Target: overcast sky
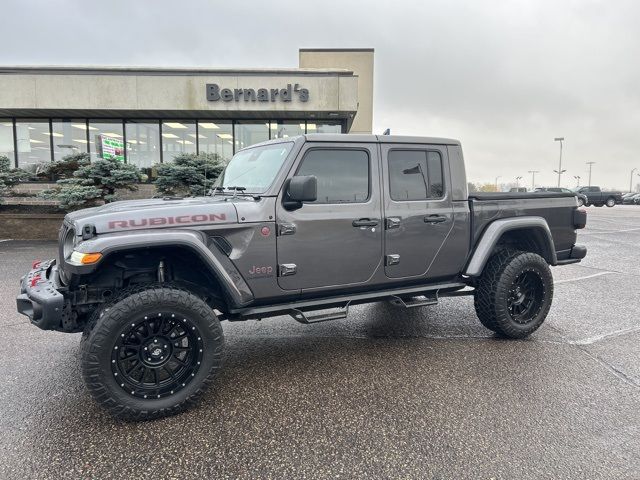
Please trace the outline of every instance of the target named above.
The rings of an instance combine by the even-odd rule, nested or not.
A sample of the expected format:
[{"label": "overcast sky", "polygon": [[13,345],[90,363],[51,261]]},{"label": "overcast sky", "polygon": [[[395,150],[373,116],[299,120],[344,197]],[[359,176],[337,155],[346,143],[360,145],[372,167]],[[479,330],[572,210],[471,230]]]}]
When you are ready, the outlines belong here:
[{"label": "overcast sky", "polygon": [[631,169],[640,165],[640,2],[629,0],[589,1],[552,0],[380,1],[292,1],[256,2],[148,0],[2,1],[2,41],[0,64],[197,66],[208,67],[296,67],[298,47],[375,47],[374,133],[391,127],[392,133],[453,137],[462,140],[470,180],[478,182],[509,181],[520,175],[530,184],[529,170],[540,170],[535,183],[556,184],[559,147],[554,137],[565,136],[563,186],[575,186],[574,175],[580,175],[586,185],[587,161],[594,161],[592,184],[628,189]]}]

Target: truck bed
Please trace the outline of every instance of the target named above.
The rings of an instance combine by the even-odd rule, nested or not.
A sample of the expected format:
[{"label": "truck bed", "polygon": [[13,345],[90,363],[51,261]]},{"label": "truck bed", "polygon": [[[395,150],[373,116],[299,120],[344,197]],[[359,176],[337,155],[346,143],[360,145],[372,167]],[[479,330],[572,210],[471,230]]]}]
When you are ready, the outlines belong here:
[{"label": "truck bed", "polygon": [[489,223],[497,219],[510,217],[531,216],[543,217],[547,222],[550,228],[558,258],[562,258],[564,252],[568,252],[576,242],[576,231],[574,227],[574,211],[578,208],[577,197],[569,192],[543,192],[476,192],[469,195],[469,206],[471,213],[471,245],[475,245]]}]

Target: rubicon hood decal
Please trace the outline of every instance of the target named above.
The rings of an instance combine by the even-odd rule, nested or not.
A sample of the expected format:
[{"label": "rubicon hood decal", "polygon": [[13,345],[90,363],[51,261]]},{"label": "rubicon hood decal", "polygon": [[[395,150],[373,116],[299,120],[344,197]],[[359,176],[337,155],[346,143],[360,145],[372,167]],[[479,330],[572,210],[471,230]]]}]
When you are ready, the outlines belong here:
[{"label": "rubicon hood decal", "polygon": [[186,200],[173,202],[153,201],[143,205],[136,202],[117,202],[108,206],[89,209],[68,215],[68,219],[75,222],[80,232],[84,225],[91,224],[95,227],[96,233],[109,233],[141,229],[170,228],[176,228],[200,225],[215,225],[233,223],[237,223],[238,219],[235,205],[231,202],[205,200],[201,201]]},{"label": "rubicon hood decal", "polygon": [[123,220],[110,220],[108,223],[108,230],[117,230],[123,228],[151,227],[155,226],[170,225],[197,224],[219,222],[225,223],[227,219],[225,213],[212,214],[178,215],[180,216],[162,216],[147,218],[142,218]]}]

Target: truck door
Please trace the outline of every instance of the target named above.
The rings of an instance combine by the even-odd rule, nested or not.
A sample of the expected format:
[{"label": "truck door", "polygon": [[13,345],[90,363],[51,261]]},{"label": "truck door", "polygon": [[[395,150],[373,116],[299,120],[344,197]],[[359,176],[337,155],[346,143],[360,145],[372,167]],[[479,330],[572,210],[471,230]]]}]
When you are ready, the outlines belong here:
[{"label": "truck door", "polygon": [[454,225],[453,207],[447,186],[450,182],[446,147],[433,145],[382,144],[385,226],[385,274],[391,278],[429,277],[429,270]]},{"label": "truck door", "polygon": [[315,175],[317,179],[317,201],[304,203],[301,208],[290,211],[283,207],[281,193],[277,203],[276,217],[278,225],[277,250],[279,270],[278,282],[281,288],[289,290],[364,284],[371,278],[382,262],[382,244],[383,236],[377,144],[333,144],[323,143],[307,144],[300,153],[289,175]]}]

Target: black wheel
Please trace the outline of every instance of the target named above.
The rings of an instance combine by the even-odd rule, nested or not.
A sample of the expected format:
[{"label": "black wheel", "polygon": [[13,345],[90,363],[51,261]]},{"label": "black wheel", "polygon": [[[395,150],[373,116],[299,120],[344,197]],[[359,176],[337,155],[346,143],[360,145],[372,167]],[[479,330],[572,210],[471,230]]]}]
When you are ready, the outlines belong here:
[{"label": "black wheel", "polygon": [[553,280],[549,266],[543,258],[537,254],[511,250],[504,250],[496,254],[490,259],[477,283],[474,303],[477,315],[483,325],[498,334],[512,338],[523,338],[535,331],[545,320],[551,306],[553,294]]},{"label": "black wheel", "polygon": [[616,203],[614,198],[611,197],[607,199],[605,205],[610,208],[615,206]]},{"label": "black wheel", "polygon": [[89,332],[83,339],[81,352],[83,376],[89,391],[98,402],[118,418],[129,420],[147,420],[177,413],[194,404],[212,382],[217,371],[221,366],[224,343],[221,325],[212,309],[199,298],[189,292],[175,288],[152,287],[131,293],[102,311]]}]

